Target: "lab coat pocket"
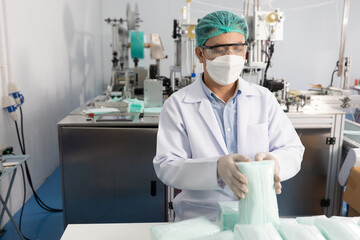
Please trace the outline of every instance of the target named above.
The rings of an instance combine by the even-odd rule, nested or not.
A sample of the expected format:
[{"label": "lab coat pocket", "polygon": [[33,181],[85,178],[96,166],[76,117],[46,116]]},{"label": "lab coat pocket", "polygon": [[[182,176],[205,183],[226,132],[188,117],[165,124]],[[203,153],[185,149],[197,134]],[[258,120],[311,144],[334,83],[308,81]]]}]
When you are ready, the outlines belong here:
[{"label": "lab coat pocket", "polygon": [[255,155],[260,152],[269,152],[269,145],[268,128],[268,124],[266,123],[259,123],[261,124],[248,125],[247,129],[246,148],[246,155],[252,159],[254,160]]}]

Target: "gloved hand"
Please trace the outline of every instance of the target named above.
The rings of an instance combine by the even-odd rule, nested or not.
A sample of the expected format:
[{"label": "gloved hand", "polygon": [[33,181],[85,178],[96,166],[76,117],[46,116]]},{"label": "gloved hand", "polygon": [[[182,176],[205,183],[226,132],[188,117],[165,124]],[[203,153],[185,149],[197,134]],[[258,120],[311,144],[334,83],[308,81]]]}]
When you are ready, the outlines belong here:
[{"label": "gloved hand", "polygon": [[246,186],[247,182],[246,176],[242,175],[236,166],[234,162],[249,162],[252,160],[244,155],[236,154],[229,154],[219,158],[217,164],[217,171],[218,175],[222,180],[233,192],[237,200],[245,198],[245,195],[248,191]]},{"label": "gloved hand", "polygon": [[255,161],[272,160],[274,160],[275,164],[275,167],[274,171],[275,175],[274,174],[275,186],[275,190],[278,195],[279,193],[280,195],[282,186],[280,182],[281,180],[279,175],[280,173],[280,167],[277,159],[269,153],[265,152],[259,152],[261,153],[257,153],[255,157]]}]

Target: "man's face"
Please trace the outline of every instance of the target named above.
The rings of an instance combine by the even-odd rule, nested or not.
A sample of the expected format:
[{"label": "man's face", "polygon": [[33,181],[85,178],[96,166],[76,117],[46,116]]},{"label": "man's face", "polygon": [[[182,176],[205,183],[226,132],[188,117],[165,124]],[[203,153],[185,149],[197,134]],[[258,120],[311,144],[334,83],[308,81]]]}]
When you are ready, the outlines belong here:
[{"label": "man's face", "polygon": [[[219,47],[210,49],[206,49],[201,47],[195,47],[195,51],[199,59],[200,63],[204,63],[203,64],[204,71],[206,71],[206,59],[212,60],[219,56],[227,54],[234,54],[239,55],[245,58],[246,50],[246,46],[228,46],[226,47]],[[230,32],[228,33],[224,33],[214,37],[210,38],[205,42],[204,46],[208,47],[219,46],[217,45],[238,44],[245,43],[245,38],[243,34],[236,32]]]}]

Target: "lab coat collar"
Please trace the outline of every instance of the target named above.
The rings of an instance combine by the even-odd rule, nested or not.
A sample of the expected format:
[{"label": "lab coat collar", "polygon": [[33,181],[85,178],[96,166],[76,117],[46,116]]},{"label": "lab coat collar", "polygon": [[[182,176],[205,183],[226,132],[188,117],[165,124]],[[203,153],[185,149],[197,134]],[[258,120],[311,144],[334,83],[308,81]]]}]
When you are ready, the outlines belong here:
[{"label": "lab coat collar", "polygon": [[[202,88],[201,82],[202,80],[203,73],[200,73],[194,83],[187,87],[189,88],[187,93],[184,99],[184,102],[191,103],[199,102],[207,99],[207,97]],[[258,95],[258,92],[254,91],[254,88],[246,81],[243,78],[239,77],[239,82],[238,80],[239,87],[237,88],[241,91],[241,95],[250,96],[254,95]]]},{"label": "lab coat collar", "polygon": [[[229,154],[227,147],[220,128],[212,109],[210,102],[203,89],[201,84],[202,78],[202,74],[199,74],[198,78],[196,79],[194,83],[188,86],[188,90],[184,99],[184,102],[189,103],[194,103],[201,102],[199,108],[199,112],[213,134],[219,145],[223,151],[223,155]],[[249,120],[249,108],[252,96],[260,95],[259,94],[252,85],[240,77],[239,80],[239,89],[241,93],[237,98],[237,107],[238,141],[238,153],[242,153],[245,151],[246,133],[247,130],[246,127]]]},{"label": "lab coat collar", "polygon": [[189,103],[193,103],[202,101],[208,99],[204,91],[203,91],[201,83],[202,79],[202,74],[199,74],[195,81],[190,85],[188,87],[188,91],[184,99],[184,102]]},{"label": "lab coat collar", "polygon": [[217,121],[210,102],[203,89],[201,83],[202,79],[202,75],[201,73],[192,85],[188,86],[188,90],[184,100],[185,103],[195,103],[200,102],[199,109],[198,109],[201,116],[212,133],[214,137],[223,151],[224,155],[228,154],[228,152],[225,141],[222,134],[220,127]]},{"label": "lab coat collar", "polygon": [[246,140],[247,134],[247,127],[249,123],[251,120],[250,116],[252,105],[252,101],[254,96],[260,96],[260,92],[255,90],[255,87],[251,85],[253,84],[245,81],[246,80],[241,79],[240,81],[239,79],[239,89],[241,89],[242,93],[237,99],[237,135],[238,153],[243,154],[246,152],[245,145],[247,138]]},{"label": "lab coat collar", "polygon": [[239,90],[241,91],[241,95],[246,96],[252,96],[259,95],[259,92],[255,90],[251,83],[247,82],[247,81],[240,77],[239,78]]}]

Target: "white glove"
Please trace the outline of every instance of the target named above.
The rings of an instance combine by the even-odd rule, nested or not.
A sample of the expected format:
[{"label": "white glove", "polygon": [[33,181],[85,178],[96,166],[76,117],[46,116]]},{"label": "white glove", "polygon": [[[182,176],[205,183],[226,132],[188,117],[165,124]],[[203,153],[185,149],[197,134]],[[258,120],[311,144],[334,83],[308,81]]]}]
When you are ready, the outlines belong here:
[{"label": "white glove", "polygon": [[222,180],[233,192],[237,200],[245,198],[245,195],[248,191],[246,186],[247,182],[246,177],[242,174],[240,172],[234,162],[249,162],[252,160],[244,155],[236,154],[229,154],[231,155],[226,155],[219,158],[217,164],[217,171],[218,175]]},{"label": "white glove", "polygon": [[275,164],[275,167],[274,171],[275,175],[274,174],[275,186],[275,190],[278,195],[279,193],[280,195],[282,186],[280,182],[281,180],[279,175],[280,173],[280,167],[277,159],[269,153],[265,152],[259,152],[261,153],[257,153],[255,157],[255,161],[272,160],[274,160]]}]

